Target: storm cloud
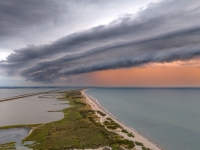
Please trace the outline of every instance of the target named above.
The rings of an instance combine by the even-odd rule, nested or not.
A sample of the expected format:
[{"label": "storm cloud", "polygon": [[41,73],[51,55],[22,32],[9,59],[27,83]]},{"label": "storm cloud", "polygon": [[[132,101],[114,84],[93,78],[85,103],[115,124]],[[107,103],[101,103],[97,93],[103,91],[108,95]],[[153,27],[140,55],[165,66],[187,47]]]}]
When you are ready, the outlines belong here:
[{"label": "storm cloud", "polygon": [[179,60],[183,60],[198,59],[200,54],[200,19],[200,2],[196,0],[189,1],[181,0],[178,2],[175,0],[166,0],[158,3],[152,3],[146,8],[141,10],[135,14],[127,14],[122,16],[106,25],[101,25],[69,34],[49,44],[39,45],[30,45],[26,47],[14,50],[15,51],[6,58],[8,59],[0,61],[0,67],[5,70],[10,75],[21,75],[27,80],[48,83],[56,81],[57,79],[71,75],[86,73],[105,70],[132,67],[140,67],[140,66],[156,62],[158,63],[171,62]]}]

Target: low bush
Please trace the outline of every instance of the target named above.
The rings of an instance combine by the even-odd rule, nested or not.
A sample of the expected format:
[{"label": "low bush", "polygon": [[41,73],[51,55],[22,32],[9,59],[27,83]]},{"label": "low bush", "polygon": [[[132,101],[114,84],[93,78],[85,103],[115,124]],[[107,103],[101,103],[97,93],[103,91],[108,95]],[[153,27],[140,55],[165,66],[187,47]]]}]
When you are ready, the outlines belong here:
[{"label": "low bush", "polygon": [[137,141],[135,141],[135,144],[139,146],[143,146],[143,143],[141,143]]},{"label": "low bush", "polygon": [[108,119],[106,120],[113,121],[112,119],[108,117],[109,118],[105,118]]},{"label": "low bush", "polygon": [[131,149],[135,147],[135,146],[134,142],[126,139],[122,140],[116,140],[116,144],[117,143],[120,145],[126,145],[128,149]]},{"label": "low bush", "polygon": [[107,129],[113,129],[114,130],[118,128],[119,127],[115,126],[110,125],[105,127],[109,128]]},{"label": "low bush", "polygon": [[142,150],[149,150],[145,147],[142,147]]},{"label": "low bush", "polygon": [[75,100],[74,102],[75,104],[86,105],[85,103]]},{"label": "low bush", "polygon": [[97,109],[97,114],[98,112],[101,116],[105,116],[107,115],[102,112],[98,110]]},{"label": "low bush", "polygon": [[121,132],[128,133],[128,131],[124,129],[122,129]]},{"label": "low bush", "polygon": [[130,137],[134,137],[135,136],[131,133],[126,134]]}]

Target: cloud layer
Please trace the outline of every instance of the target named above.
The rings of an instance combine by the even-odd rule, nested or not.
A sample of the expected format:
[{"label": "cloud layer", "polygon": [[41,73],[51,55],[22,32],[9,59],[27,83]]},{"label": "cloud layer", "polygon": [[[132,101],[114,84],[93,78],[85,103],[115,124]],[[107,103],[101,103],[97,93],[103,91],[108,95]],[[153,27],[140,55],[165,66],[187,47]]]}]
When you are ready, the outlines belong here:
[{"label": "cloud layer", "polygon": [[129,14],[122,16],[106,25],[101,25],[67,35],[49,44],[36,46],[32,45],[16,50],[6,58],[7,59],[0,62],[0,67],[5,70],[11,75],[21,75],[27,80],[38,82],[43,82],[47,83],[56,81],[57,79],[71,75],[105,70],[140,66],[156,62],[160,63],[181,60],[199,59],[200,51],[200,20],[198,19],[200,16],[200,2],[196,0],[189,1],[185,0],[181,0],[178,2],[175,0],[166,0],[158,3],[152,3],[146,8],[140,11],[136,14]]}]

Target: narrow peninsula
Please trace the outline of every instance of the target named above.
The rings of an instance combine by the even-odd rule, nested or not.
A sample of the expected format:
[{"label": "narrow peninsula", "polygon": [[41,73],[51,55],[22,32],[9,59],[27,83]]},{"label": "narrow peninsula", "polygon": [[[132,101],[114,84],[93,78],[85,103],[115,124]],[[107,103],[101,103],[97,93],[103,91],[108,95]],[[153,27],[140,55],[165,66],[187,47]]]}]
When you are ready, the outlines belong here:
[{"label": "narrow peninsula", "polygon": [[[153,144],[125,125],[117,120],[113,116],[109,114],[99,105],[91,98],[88,97],[84,92],[84,90],[70,90],[70,91],[59,93],[63,96],[57,99],[64,103],[68,102],[71,107],[61,110],[64,114],[64,118],[58,121],[43,124],[31,125],[21,125],[5,127],[1,127],[1,129],[16,128],[31,128],[30,132],[26,138],[21,143],[26,147],[32,149],[42,150],[47,149],[51,150],[78,149],[89,149],[110,150],[108,149],[119,150],[129,149],[136,150],[161,150],[157,146]],[[14,144],[7,143],[0,145],[0,150],[7,147],[14,147]]]}]

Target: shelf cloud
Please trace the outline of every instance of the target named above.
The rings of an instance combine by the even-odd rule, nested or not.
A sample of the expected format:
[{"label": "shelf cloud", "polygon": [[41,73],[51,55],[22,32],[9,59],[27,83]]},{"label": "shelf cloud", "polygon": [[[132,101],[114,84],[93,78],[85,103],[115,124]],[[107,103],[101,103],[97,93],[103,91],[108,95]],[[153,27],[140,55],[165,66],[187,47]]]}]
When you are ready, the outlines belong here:
[{"label": "shelf cloud", "polygon": [[[178,1],[174,0],[166,0],[156,3],[151,3],[145,8],[134,14],[127,14],[120,17],[105,25],[101,25],[72,33],[58,39],[48,44],[40,45],[31,45],[18,49],[17,49],[4,60],[0,61],[0,68],[6,71],[7,74],[12,75],[19,75],[23,77],[27,80],[38,82],[50,83],[55,81],[62,77],[79,74],[105,70],[132,67],[138,67],[152,63],[158,63],[171,62],[180,60],[185,61],[185,60],[198,59],[200,55],[200,20],[198,19],[200,16],[200,2],[197,0],[190,0],[192,1],[182,0]],[[41,20],[31,20],[36,22]],[[5,32],[5,35],[10,34]],[[0,32],[2,32],[0,26]]]}]

